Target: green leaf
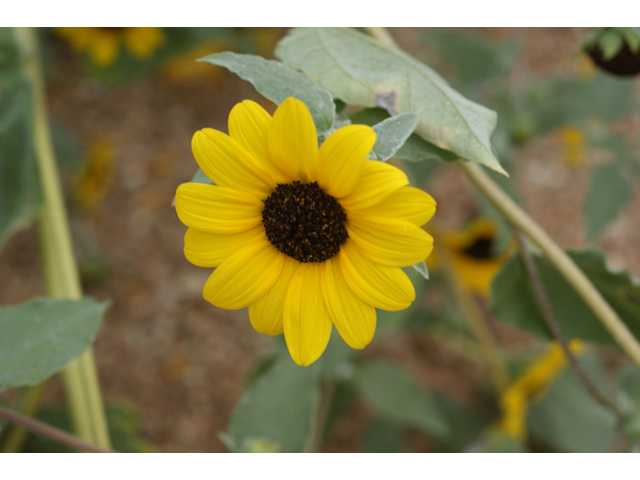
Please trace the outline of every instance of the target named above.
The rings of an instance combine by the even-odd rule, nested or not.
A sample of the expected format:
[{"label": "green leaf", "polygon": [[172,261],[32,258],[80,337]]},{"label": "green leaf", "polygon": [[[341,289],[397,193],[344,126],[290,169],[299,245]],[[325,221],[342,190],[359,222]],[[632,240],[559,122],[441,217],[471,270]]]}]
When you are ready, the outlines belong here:
[{"label": "green leaf", "polygon": [[77,300],[38,298],[18,305],[0,308],[0,389],[36,384],[62,369],[68,362],[82,354],[93,342],[104,312],[108,306],[109,302],[98,302],[90,298]]},{"label": "green leaf", "polygon": [[499,45],[490,44],[480,35],[464,33],[458,30],[439,30],[428,32],[424,37],[428,46],[435,46],[441,53],[443,58],[454,65],[461,81],[465,83],[479,82],[505,75],[513,63],[519,48],[519,43],[513,40]]},{"label": "green leaf", "polygon": [[[500,320],[519,327],[545,339],[552,339],[532,290],[521,258],[517,255],[506,262],[493,281],[491,310]],[[563,332],[567,338],[578,338],[604,345],[618,346],[582,299],[551,264],[548,259],[534,255],[537,268],[556,317],[561,326]],[[640,338],[640,284],[627,272],[607,267],[604,253],[594,248],[589,248],[582,251],[567,251],[568,255],[585,274],[636,337]]]},{"label": "green leaf", "polygon": [[444,415],[440,403],[433,394],[426,392],[422,387],[418,385],[408,372],[388,363],[378,361],[365,364],[356,375],[354,379],[357,388],[367,401],[371,404],[381,417],[400,425],[416,427],[437,439],[448,439],[451,435],[449,428],[443,419]]},{"label": "green leaf", "polygon": [[621,430],[629,442],[631,447],[637,451],[640,446],[640,372],[635,365],[626,365],[618,374],[616,380],[616,384],[620,409],[622,414]]},{"label": "green leaf", "polygon": [[34,155],[31,119],[31,88],[25,76],[23,75],[11,33],[11,29],[5,27],[0,34],[0,51],[3,55],[0,59],[0,249],[14,232],[28,225],[34,218],[38,211],[41,199],[38,173]]},{"label": "green leaf", "polygon": [[302,101],[309,108],[319,134],[326,133],[332,128],[335,114],[335,105],[330,93],[314,84],[311,79],[279,62],[271,60],[266,60],[260,56],[237,54],[230,52],[224,52],[199,59],[200,62],[206,62],[226,68],[252,84],[260,94],[278,105],[288,97],[294,97]]},{"label": "green leaf", "polygon": [[[441,162],[451,162],[459,159],[459,156],[452,152],[440,148],[428,142],[415,134],[411,134],[401,148],[394,153],[396,158],[413,162],[421,162],[425,160],[437,160]],[[381,108],[363,108],[352,114],[349,117],[352,123],[373,126],[391,117],[388,112]],[[408,167],[413,168],[413,164]],[[421,166],[415,168],[423,168]]]},{"label": "green leaf", "polygon": [[[544,444],[560,452],[609,452],[614,446],[616,417],[614,413],[597,402],[588,392],[571,368],[566,368],[562,374],[551,386],[548,392],[541,401],[532,405],[527,418],[528,427],[533,441]],[[590,376],[598,383],[603,383],[604,374],[595,355],[587,353],[580,358],[580,363]]]},{"label": "green leaf", "polygon": [[630,181],[624,174],[619,164],[609,164],[607,165],[599,165],[592,174],[585,209],[588,237],[591,240],[595,239],[605,228],[611,222],[622,212],[633,196],[633,187]]},{"label": "green leaf", "polygon": [[610,60],[619,52],[622,47],[624,42],[622,37],[617,32],[613,31],[608,31],[601,37],[599,42],[599,46],[603,54],[604,60]]},{"label": "green leaf", "polygon": [[226,444],[234,451],[276,450],[283,452],[303,452],[309,448],[320,396],[321,366],[318,362],[308,367],[301,367],[294,363],[288,355],[281,355],[271,368],[261,375],[245,393],[232,414],[228,431],[223,437]]},{"label": "green leaf", "polygon": [[368,424],[362,439],[361,451],[365,453],[399,453],[403,451],[404,447],[404,432],[398,426],[381,419],[375,419]]},{"label": "green leaf", "polygon": [[370,107],[382,107],[393,115],[409,112],[416,112],[421,117],[416,130],[421,137],[443,149],[450,150],[466,160],[481,163],[501,173],[505,173],[491,148],[490,137],[498,119],[496,113],[467,99],[451,88],[439,74],[410,56],[394,48],[384,45],[372,38],[350,29],[334,28],[305,28],[294,30],[281,40],[275,54],[288,65],[304,72],[320,85],[348,104]]},{"label": "green leaf", "polygon": [[415,113],[407,113],[388,118],[372,127],[377,136],[376,142],[373,148],[373,152],[377,160],[385,161],[392,157],[404,144],[415,128],[418,122],[419,118]]},{"label": "green leaf", "polygon": [[425,262],[424,261],[420,263],[412,266],[424,279],[429,279],[429,273]]},{"label": "green leaf", "polygon": [[598,73],[593,78],[586,80],[559,77],[535,83],[537,88],[531,91],[527,100],[529,110],[536,120],[537,130],[541,134],[566,125],[581,125],[588,117],[594,117],[605,123],[617,120],[633,109],[636,103],[634,97],[633,83],[606,74]]},{"label": "green leaf", "polygon": [[480,436],[490,422],[490,418],[481,416],[465,407],[460,405],[452,399],[441,394],[435,394],[435,399],[443,413],[443,417],[451,432],[449,438],[443,440],[442,445],[447,452],[459,452],[463,451]]}]

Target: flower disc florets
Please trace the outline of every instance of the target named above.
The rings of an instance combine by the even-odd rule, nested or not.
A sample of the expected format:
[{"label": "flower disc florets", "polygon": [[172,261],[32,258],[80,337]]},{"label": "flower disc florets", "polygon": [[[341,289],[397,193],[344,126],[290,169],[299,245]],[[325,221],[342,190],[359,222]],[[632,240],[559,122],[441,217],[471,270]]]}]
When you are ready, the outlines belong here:
[{"label": "flower disc florets", "polygon": [[346,215],[337,200],[326,193],[316,182],[305,184],[296,181],[289,184],[280,184],[266,200],[262,216],[267,238],[279,251],[303,263],[314,262],[324,262],[339,253],[341,245],[345,242],[348,236],[345,226]]}]

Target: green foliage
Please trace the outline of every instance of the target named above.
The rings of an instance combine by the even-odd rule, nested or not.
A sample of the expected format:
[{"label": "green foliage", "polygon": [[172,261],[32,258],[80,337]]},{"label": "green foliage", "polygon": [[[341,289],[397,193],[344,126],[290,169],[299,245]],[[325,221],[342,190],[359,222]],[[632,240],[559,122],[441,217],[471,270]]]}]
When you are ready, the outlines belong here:
[{"label": "green foliage", "polygon": [[367,401],[371,404],[381,417],[402,426],[415,426],[427,434],[439,439],[448,439],[452,433],[442,417],[444,417],[440,402],[437,401],[434,395],[423,390],[414,380],[409,373],[391,364],[379,361],[366,364],[358,371],[354,380],[357,388]]},{"label": "green foliage", "polygon": [[361,451],[367,453],[401,453],[404,449],[404,432],[396,425],[382,419],[376,418],[368,424],[367,428],[363,434],[361,446]]},{"label": "green foliage", "polygon": [[84,298],[80,300],[54,299],[40,299],[29,300],[19,305],[0,308],[0,385],[0,389],[37,384],[63,368],[68,362],[82,354],[92,343],[102,319],[102,315],[108,306],[108,302],[98,302],[90,298]]},{"label": "green foliage", "polygon": [[[459,156],[451,152],[442,149],[426,141],[416,134],[411,134],[406,140],[404,144],[393,154],[394,157],[412,162],[421,162],[425,160],[437,160],[441,162],[449,162],[457,160]],[[363,124],[373,126],[385,121],[386,119],[391,118],[388,112],[381,108],[363,108],[350,115],[349,118],[353,124]]]},{"label": "green foliage", "polygon": [[413,132],[418,122],[419,118],[415,113],[406,113],[390,117],[373,126],[373,129],[377,135],[376,142],[372,150],[376,160],[385,161],[392,157],[404,144],[407,139]]},{"label": "green foliage", "polygon": [[217,53],[198,60],[226,68],[252,84],[260,94],[278,105],[288,97],[293,97],[299,99],[308,107],[316,125],[319,134],[325,133],[334,125],[335,107],[331,94],[314,84],[309,78],[279,62],[265,59],[259,56],[251,55],[242,55],[229,52]]},{"label": "green foliage", "polygon": [[624,209],[633,196],[633,186],[618,164],[599,165],[594,171],[591,177],[585,209],[588,237],[593,241]]},{"label": "green foliage", "polygon": [[41,199],[39,181],[34,152],[31,118],[31,87],[21,68],[11,28],[0,28],[0,249],[12,233],[29,224],[34,218],[40,205]]},{"label": "green foliage", "polygon": [[[611,451],[615,435],[616,418],[614,413],[597,402],[589,393],[571,368],[567,368],[551,386],[548,392],[541,401],[532,405],[527,420],[532,442],[542,444],[556,451],[565,452],[604,452]],[[595,355],[586,352],[579,361],[592,380],[602,384],[604,376],[602,368]]]},{"label": "green foliage", "polygon": [[306,28],[293,30],[277,46],[276,55],[288,65],[304,72],[320,85],[348,104],[370,107],[382,107],[392,114],[415,112],[421,117],[416,130],[421,136],[441,148],[453,151],[465,160],[481,163],[499,172],[505,173],[491,148],[490,137],[495,127],[497,118],[496,113],[468,100],[451,88],[443,78],[431,69],[408,55],[353,30],[334,28]]},{"label": "green foliage", "polygon": [[310,446],[315,426],[315,419],[320,397],[321,363],[316,363],[307,368],[296,365],[288,355],[280,355],[271,367],[261,374],[244,394],[232,415],[227,432],[220,437],[232,451],[240,452],[272,450],[283,452],[305,452]]},{"label": "green foliage", "polygon": [[616,379],[616,385],[618,393],[618,399],[622,415],[622,419],[620,429],[628,441],[629,450],[637,452],[640,451],[640,372],[635,365],[626,365],[619,373]]},{"label": "green foliage", "polygon": [[[109,403],[105,407],[110,436],[114,451],[126,453],[149,453],[157,451],[156,447],[140,434],[141,424],[138,412],[133,406],[121,403]],[[23,449],[24,453],[68,453],[76,451],[71,448],[39,435],[30,433]],[[72,431],[68,407],[51,407],[43,410],[38,414],[37,418],[44,422],[67,431]]]},{"label": "green foliage", "polygon": [[593,33],[587,37],[583,44],[585,49],[589,49],[598,46],[602,52],[604,60],[609,60],[616,56],[625,43],[628,45],[631,52],[638,52],[640,49],[640,28],[636,27],[601,27],[595,29]]},{"label": "green foliage", "polygon": [[[529,279],[520,256],[515,256],[506,262],[493,281],[491,310],[500,320],[519,327],[547,340],[552,339],[530,285]],[[617,345],[583,300],[550,263],[548,259],[535,255],[535,262],[556,317],[567,339],[578,338],[604,345]],[[605,255],[594,247],[581,251],[567,251],[568,255],[585,274],[636,337],[640,337],[640,285],[628,272],[613,269],[607,266]]]},{"label": "green foliage", "polygon": [[588,80],[584,80],[568,77],[559,77],[537,82],[531,89],[525,100],[526,106],[535,119],[536,129],[539,134],[545,133],[560,127],[568,125],[583,125],[588,118],[592,117],[604,122],[615,121],[631,111],[636,103],[634,99],[633,88],[633,83],[604,74],[599,73]]},{"label": "green foliage", "polygon": [[451,64],[455,67],[457,75],[460,81],[466,84],[484,82],[488,80],[498,80],[509,72],[520,49],[520,42],[512,40],[496,45],[488,43],[483,37],[473,34],[467,34],[454,30],[437,30],[428,32],[424,37],[427,44],[435,46],[439,50],[446,62]]}]

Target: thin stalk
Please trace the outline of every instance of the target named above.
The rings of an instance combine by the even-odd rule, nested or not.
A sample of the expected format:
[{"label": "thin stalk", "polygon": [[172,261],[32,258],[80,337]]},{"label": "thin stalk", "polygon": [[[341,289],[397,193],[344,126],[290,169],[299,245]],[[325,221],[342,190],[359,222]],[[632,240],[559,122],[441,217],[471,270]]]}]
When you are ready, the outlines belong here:
[{"label": "thin stalk", "polygon": [[506,219],[512,226],[526,235],[547,257],[555,267],[586,303],[594,314],[636,366],[640,369],[640,344],[617,314],[585,275],[559,246],[550,238],[548,234],[527,215],[482,169],[479,165],[462,162],[458,163],[478,189]]},{"label": "thin stalk", "polygon": [[429,231],[434,235],[434,249],[448,285],[471,330],[478,341],[493,384],[498,394],[508,387],[508,375],[497,342],[476,302],[462,282],[453,265],[453,261],[448,250],[440,240],[439,229],[433,218],[429,224]]},{"label": "thin stalk", "polygon": [[[478,190],[484,195],[509,223],[522,232],[542,251],[567,281],[582,298],[594,314],[636,366],[640,369],[640,344],[621,319],[584,274],[558,245],[550,238],[548,234],[527,215],[482,169],[479,165],[462,161],[458,163]],[[397,46],[386,29],[375,27],[367,27],[368,32],[383,43],[392,46]]]},{"label": "thin stalk", "polygon": [[[41,399],[46,389],[47,380],[37,385],[25,389],[21,394],[19,405],[20,412],[23,416],[32,417],[36,415],[38,411]],[[2,446],[0,452],[5,453],[15,453],[21,451],[27,436],[28,431],[23,426],[17,425],[13,425],[10,429]]]},{"label": "thin stalk", "polygon": [[326,428],[330,410],[333,402],[337,386],[335,381],[331,380],[323,382],[319,403],[311,437],[312,439],[307,450],[309,453],[316,453],[320,452]]},{"label": "thin stalk", "polygon": [[[77,299],[82,297],[82,292],[73,251],[69,228],[59,176],[49,129],[44,81],[39,60],[37,32],[31,28],[15,28],[15,37],[20,53],[23,67],[32,85],[33,101],[33,132],[44,203],[38,222],[43,266],[47,291],[51,297]],[[84,439],[105,449],[110,449],[110,440],[92,351],[90,347],[84,354],[67,365],[62,374],[75,431]]]},{"label": "thin stalk", "polygon": [[561,346],[569,362],[584,385],[593,397],[601,404],[606,407],[611,409],[619,415],[620,413],[616,404],[600,391],[594,382],[583,368],[569,348],[568,343],[556,318],[542,282],[535,262],[527,244],[524,234],[520,231],[514,230],[514,235],[519,245],[519,249],[536,298],[543,314],[546,323],[555,338]]},{"label": "thin stalk", "polygon": [[6,408],[0,405],[0,417],[11,423],[18,425],[31,431],[37,434],[45,436],[55,441],[71,447],[79,451],[83,451],[97,453],[112,453],[110,450],[88,443],[83,440],[60,429]]}]

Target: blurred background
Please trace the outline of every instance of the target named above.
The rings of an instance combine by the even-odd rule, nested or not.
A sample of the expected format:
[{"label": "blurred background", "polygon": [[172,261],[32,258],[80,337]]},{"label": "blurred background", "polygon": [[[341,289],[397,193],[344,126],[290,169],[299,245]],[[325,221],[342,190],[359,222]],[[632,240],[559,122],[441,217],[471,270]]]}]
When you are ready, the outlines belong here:
[{"label": "blurred background", "polygon": [[[197,167],[190,148],[193,132],[206,126],[226,132],[230,109],[243,99],[252,99],[273,113],[275,105],[261,97],[251,86],[220,67],[193,61],[206,55],[227,50],[273,58],[274,47],[287,30],[271,28],[151,29],[87,29],[41,29],[40,34],[47,81],[49,111],[85,295],[112,300],[96,341],[95,352],[102,389],[111,420],[119,424],[131,450],[228,452],[218,434],[227,430],[230,416],[262,359],[284,342],[254,332],[245,311],[220,310],[202,299],[202,289],[210,271],[191,265],[182,255],[184,227],[170,205],[178,185],[191,179]],[[635,77],[621,78],[600,71],[582,47],[591,29],[420,29],[390,29],[402,48],[438,71],[465,96],[498,112],[500,120],[492,141],[511,178],[499,181],[561,246],[569,249],[595,244],[607,253],[608,262],[640,275],[640,194],[637,187],[639,117],[637,105],[640,83]],[[491,401],[486,373],[466,344],[469,334],[448,301],[435,257],[428,262],[433,279],[420,287],[416,307],[396,315],[380,314],[375,340],[361,354],[361,359],[388,360],[408,371],[421,386],[487,418],[495,417],[495,400]],[[458,168],[427,161],[407,165],[415,181],[438,201],[436,217],[456,265],[489,321],[489,325],[509,359],[525,358],[540,345],[530,334],[495,320],[488,311],[491,279],[511,250],[499,223]],[[438,451],[444,448],[423,429],[411,425],[387,431],[366,399],[346,390],[332,410],[321,450],[345,452],[388,450]],[[36,230],[31,226],[10,237],[0,253],[0,305],[14,304],[43,294]],[[56,378],[49,382],[40,416],[64,425],[63,390]],[[584,216],[589,204],[614,196],[615,207],[602,218]],[[602,192],[599,166],[618,164],[619,177]],[[624,363],[617,351],[603,352],[605,371],[614,373]],[[376,430],[402,446],[375,446]],[[541,439],[531,448],[542,451],[563,450]],[[40,440],[31,437],[27,449],[47,449]]]}]

